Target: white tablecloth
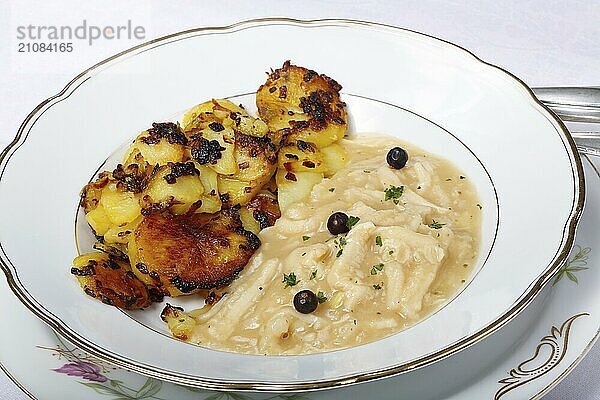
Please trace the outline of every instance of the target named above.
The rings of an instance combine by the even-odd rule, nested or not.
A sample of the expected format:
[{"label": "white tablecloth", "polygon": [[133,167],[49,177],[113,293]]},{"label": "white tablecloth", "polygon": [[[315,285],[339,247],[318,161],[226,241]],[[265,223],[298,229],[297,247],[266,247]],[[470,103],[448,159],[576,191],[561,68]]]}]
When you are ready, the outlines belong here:
[{"label": "white tablecloth", "polygon": [[[30,25],[57,26],[66,25],[79,26],[85,18],[87,23],[100,26],[126,24],[129,19],[134,26],[143,26],[146,40],[194,27],[224,25],[252,18],[280,16],[303,19],[346,18],[385,23],[415,30],[445,39],[467,48],[483,59],[511,71],[531,86],[600,85],[600,2],[591,0],[481,1],[433,1],[429,0],[393,1],[305,0],[292,3],[280,0],[144,2],[136,1],[40,1],[2,0],[0,5],[0,84],[2,99],[0,110],[0,149],[14,137],[22,120],[42,100],[60,91],[71,78],[93,64],[117,52],[142,42],[138,40],[97,40],[91,45],[77,40],[73,53],[38,54],[18,53],[17,27]],[[588,400],[600,398],[600,345],[596,345],[590,353],[570,375],[546,396],[543,400]],[[25,400],[26,396],[0,372],[0,400]]]}]

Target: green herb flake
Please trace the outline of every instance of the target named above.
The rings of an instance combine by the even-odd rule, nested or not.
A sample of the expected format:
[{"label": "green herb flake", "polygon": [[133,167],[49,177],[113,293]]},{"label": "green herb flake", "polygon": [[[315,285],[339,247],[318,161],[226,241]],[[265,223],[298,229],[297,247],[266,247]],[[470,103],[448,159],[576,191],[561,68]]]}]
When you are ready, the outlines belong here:
[{"label": "green herb flake", "polygon": [[306,241],[310,239],[312,237],[308,236],[302,236],[302,241]]},{"label": "green herb flake", "polygon": [[378,263],[380,264],[373,265],[370,272],[371,275],[377,275],[378,271],[382,271],[384,267],[384,264],[382,263]]},{"label": "green herb flake", "polygon": [[433,229],[441,229],[445,224],[440,223],[438,222],[433,219],[432,221],[428,226]]},{"label": "green herb flake", "polygon": [[392,185],[388,188],[384,190],[385,194],[384,200],[387,201],[391,199],[394,203],[394,204],[398,205],[399,203],[399,199],[403,194],[404,190],[404,186],[397,187]]},{"label": "green herb flake", "polygon": [[330,188],[329,189],[328,188],[329,192],[334,192],[335,191],[335,187]]},{"label": "green herb flake", "polygon": [[318,303],[321,304],[328,300],[328,299],[321,290],[317,294]]},{"label": "green herb flake", "polygon": [[373,285],[372,285],[375,290],[379,290],[383,288],[382,287],[380,284],[375,284]]},{"label": "green herb flake", "polygon": [[382,240],[381,236],[378,235],[377,237],[376,235],[375,242],[377,246],[382,246]]},{"label": "green herb flake", "polygon": [[316,269],[312,271],[310,275],[309,280],[315,279],[317,275],[318,270]]},{"label": "green herb flake", "polygon": [[348,221],[347,220],[346,226],[350,229],[354,226],[359,222],[360,218],[355,216],[349,216]]},{"label": "green herb flake", "polygon": [[344,246],[347,244],[347,240],[346,240],[345,236],[342,236],[338,239],[334,240],[334,244],[338,247],[338,251],[336,254],[336,258],[340,257],[342,255]]},{"label": "green herb flake", "polygon": [[296,277],[295,273],[291,272],[292,273],[286,274],[284,272],[284,276],[282,282],[283,283],[285,284],[284,288],[296,286],[300,281]]}]

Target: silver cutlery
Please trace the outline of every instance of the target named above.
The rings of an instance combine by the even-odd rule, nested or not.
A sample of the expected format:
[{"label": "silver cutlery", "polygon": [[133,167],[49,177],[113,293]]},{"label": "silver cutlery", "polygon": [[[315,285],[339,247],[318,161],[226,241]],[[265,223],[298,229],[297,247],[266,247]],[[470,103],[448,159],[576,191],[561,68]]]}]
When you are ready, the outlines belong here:
[{"label": "silver cutlery", "polygon": [[[541,87],[532,89],[537,98],[548,107],[564,121],[582,123],[596,123],[600,124],[600,87]],[[579,131],[570,130],[572,135],[580,152],[589,155],[600,156],[600,131]]]}]

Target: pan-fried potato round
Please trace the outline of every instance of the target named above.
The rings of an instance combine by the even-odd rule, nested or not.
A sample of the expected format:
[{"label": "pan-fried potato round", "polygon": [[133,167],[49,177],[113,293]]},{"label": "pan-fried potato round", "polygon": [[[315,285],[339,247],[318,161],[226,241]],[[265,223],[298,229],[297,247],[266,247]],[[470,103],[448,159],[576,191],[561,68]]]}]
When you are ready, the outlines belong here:
[{"label": "pan-fried potato round", "polygon": [[[181,123],[159,122],[138,135],[127,151],[123,160],[113,171],[102,172],[96,181],[86,185],[82,191],[80,204],[87,220],[104,247],[123,250],[123,259],[96,253],[76,258],[73,271],[88,294],[121,308],[140,308],[150,304],[150,293],[176,296],[194,293],[228,284],[243,267],[260,244],[255,234],[274,223],[282,210],[307,197],[315,183],[339,170],[346,162],[347,156],[337,142],[347,131],[347,115],[339,94],[341,86],[327,76],[285,62],[283,67],[272,72],[258,91],[256,100],[260,118],[253,117],[241,106],[227,100],[212,100],[196,105],[185,114]],[[174,308],[166,317],[174,330],[184,335],[190,321],[179,324]]]},{"label": "pan-fried potato round", "polygon": [[144,308],[150,305],[152,301],[149,291],[146,287],[133,273],[127,263],[113,258],[107,254],[96,252],[81,255],[75,258],[71,272],[78,280],[85,293],[107,304],[126,309],[137,309]]},{"label": "pan-fried potato round", "polygon": [[157,169],[150,180],[143,194],[142,201],[150,204],[149,209],[153,208],[152,204],[157,204],[164,205],[164,209],[168,207],[176,214],[184,214],[195,204],[199,201],[204,193],[204,187],[199,177],[200,172],[195,166],[193,162],[185,163],[170,163]]},{"label": "pan-fried potato round", "polygon": [[164,122],[162,123],[153,123],[151,128],[141,133],[135,140],[128,150],[124,158],[124,165],[128,165],[136,163],[142,165],[147,162],[150,166],[158,165],[164,165],[170,162],[179,162],[183,161],[185,150],[185,146],[188,142],[187,138],[182,131],[178,124],[170,122]]},{"label": "pan-fried potato round", "polygon": [[257,91],[256,102],[260,118],[267,123],[270,130],[277,131],[284,130],[288,136],[295,139],[313,143],[319,147],[325,147],[335,142],[343,137],[347,130],[347,117],[345,109],[345,104],[341,101],[339,93],[341,86],[334,80],[326,76],[305,68],[293,65],[287,60],[282,67],[270,73],[267,80]]},{"label": "pan-fried potato round", "polygon": [[227,284],[241,271],[260,244],[258,237],[243,228],[237,209],[231,208],[215,215],[199,214],[176,216],[157,214],[146,216],[138,227],[128,245],[128,253],[135,274],[146,284],[158,287],[165,295],[176,296],[193,293],[203,289],[208,289]]}]

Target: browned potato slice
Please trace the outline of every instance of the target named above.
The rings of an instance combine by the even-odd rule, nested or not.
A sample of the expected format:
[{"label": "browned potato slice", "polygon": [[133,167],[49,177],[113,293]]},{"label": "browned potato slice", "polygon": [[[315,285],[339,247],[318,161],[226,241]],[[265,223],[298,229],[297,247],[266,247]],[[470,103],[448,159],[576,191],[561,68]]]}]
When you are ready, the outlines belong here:
[{"label": "browned potato slice", "polygon": [[275,171],[277,164],[277,149],[270,139],[266,138],[261,138],[240,134],[236,134],[235,141],[235,156],[239,171],[231,177],[234,179],[242,181],[251,182],[253,187],[261,187],[270,180]]},{"label": "browned potato slice", "polygon": [[147,284],[158,287],[166,294],[173,296],[194,293],[201,289],[208,289],[229,283],[244,267],[254,252],[258,249],[260,242],[256,236],[242,227],[237,209],[228,209],[215,215],[199,214],[176,216],[154,214],[146,217],[135,231],[135,235],[129,243],[129,256],[136,275]]},{"label": "browned potato slice", "polygon": [[204,187],[199,176],[200,172],[196,168],[193,162],[185,163],[171,163],[158,169],[152,177],[145,191],[142,200],[145,213],[150,211],[169,208],[176,214],[184,214],[195,204],[200,200],[204,192]]},{"label": "browned potato slice", "polygon": [[278,189],[278,200],[279,206],[282,212],[288,209],[290,205],[305,200],[311,192],[313,187],[323,179],[323,174],[316,172],[300,172],[292,173],[281,169],[277,171],[276,178]]},{"label": "browned potato slice", "polygon": [[313,144],[299,140],[289,140],[281,147],[278,157],[278,166],[279,168],[288,172],[315,172],[322,173],[327,170],[324,160],[324,156],[320,150]]},{"label": "browned potato slice", "polygon": [[185,341],[189,339],[196,325],[196,320],[179,307],[174,307],[167,303],[161,313],[161,319],[167,323],[169,329],[175,338]]},{"label": "browned potato slice", "polygon": [[101,253],[88,253],[75,258],[71,272],[78,280],[85,293],[107,304],[126,309],[138,309],[146,307],[150,305],[152,301],[148,290],[144,284],[133,274],[128,264],[122,261],[111,257],[107,254]]},{"label": "browned potato slice", "polygon": [[243,134],[258,137],[262,137],[268,134],[268,128],[265,122],[249,115],[246,110],[228,100],[220,99],[216,100],[214,99],[198,105],[189,110],[184,116],[183,121],[184,129],[187,133],[196,130],[205,130],[211,122],[216,122],[220,123],[227,128],[233,128]]},{"label": "browned potato slice", "polygon": [[82,190],[80,194],[80,205],[84,210],[85,213],[95,209],[100,201],[102,190],[109,182],[110,173],[106,171],[99,174],[99,176],[97,180],[86,185]]},{"label": "browned potato slice", "polygon": [[188,139],[182,131],[178,124],[167,122],[162,123],[153,123],[151,128],[141,133],[135,140],[128,150],[124,158],[124,165],[129,165],[134,163],[142,165],[146,162],[152,166],[157,165],[163,165],[169,162],[179,162],[183,161],[185,145],[188,143]]},{"label": "browned potato slice", "polygon": [[259,193],[255,198],[243,207],[240,209],[240,215],[244,228],[257,234],[264,228],[274,225],[275,222],[281,215],[276,197],[270,193]]},{"label": "browned potato slice", "polygon": [[111,182],[103,188],[99,203],[99,207],[102,207],[111,224],[119,226],[126,224],[132,221],[140,214],[141,210],[139,203],[139,195],[119,189],[117,182]]},{"label": "browned potato slice", "polygon": [[264,120],[272,131],[285,130],[290,137],[313,143],[320,147],[325,147],[335,142],[343,137],[347,129],[347,117],[344,104],[340,99],[339,93],[341,86],[333,79],[302,67],[293,65],[287,60],[281,68],[272,72],[265,83],[257,91],[256,102],[260,118]]},{"label": "browned potato slice", "polygon": [[343,168],[347,164],[348,160],[348,156],[345,150],[338,143],[334,143],[330,145],[321,149],[320,150],[323,157],[324,162],[326,170],[324,175],[327,177],[331,176]]},{"label": "browned potato slice", "polygon": [[209,128],[195,132],[191,137],[190,142],[191,149],[190,153],[192,158],[201,165],[205,165],[211,168],[216,172],[220,174],[228,175],[236,173],[238,169],[235,158],[235,135],[232,128],[225,128],[220,122],[214,122],[209,124]]}]

